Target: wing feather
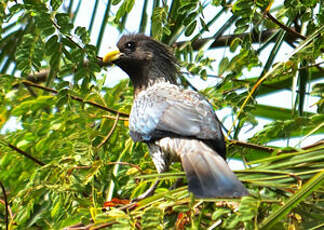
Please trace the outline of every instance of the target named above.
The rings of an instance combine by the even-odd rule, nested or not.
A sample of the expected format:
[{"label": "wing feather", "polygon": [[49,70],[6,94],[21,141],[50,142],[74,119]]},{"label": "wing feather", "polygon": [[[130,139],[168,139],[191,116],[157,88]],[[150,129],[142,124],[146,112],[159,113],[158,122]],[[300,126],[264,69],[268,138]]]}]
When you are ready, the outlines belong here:
[{"label": "wing feather", "polygon": [[212,107],[206,99],[195,91],[189,90],[184,90],[175,85],[166,84],[161,87],[156,86],[148,89],[140,94],[135,100],[132,109],[130,120],[130,128],[132,136],[134,139],[147,141],[156,138],[160,138],[164,136],[168,136],[172,133],[179,136],[192,137],[209,140],[223,140],[223,136],[221,132],[221,128],[218,122]]}]

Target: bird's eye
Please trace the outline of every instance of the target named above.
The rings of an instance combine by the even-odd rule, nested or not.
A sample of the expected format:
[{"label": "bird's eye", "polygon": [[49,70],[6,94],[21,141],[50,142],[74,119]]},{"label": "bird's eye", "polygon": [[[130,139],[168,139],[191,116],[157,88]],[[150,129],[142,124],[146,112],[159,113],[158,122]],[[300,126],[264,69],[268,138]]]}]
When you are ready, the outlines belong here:
[{"label": "bird's eye", "polygon": [[132,51],[136,50],[135,49],[135,42],[131,41],[126,43],[126,48]]}]

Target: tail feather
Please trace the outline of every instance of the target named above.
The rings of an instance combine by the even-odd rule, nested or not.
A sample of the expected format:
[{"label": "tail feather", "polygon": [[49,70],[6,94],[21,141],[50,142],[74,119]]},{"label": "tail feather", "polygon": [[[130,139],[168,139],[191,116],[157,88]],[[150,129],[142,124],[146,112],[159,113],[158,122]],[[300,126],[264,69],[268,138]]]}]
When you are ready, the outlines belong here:
[{"label": "tail feather", "polygon": [[215,152],[200,141],[196,141],[195,145],[198,145],[188,151],[179,154],[188,180],[189,187],[189,191],[194,193],[196,197],[204,198],[227,197],[239,197],[248,195],[248,192],[241,182],[237,178],[234,174],[230,169],[228,165],[222,157]]}]

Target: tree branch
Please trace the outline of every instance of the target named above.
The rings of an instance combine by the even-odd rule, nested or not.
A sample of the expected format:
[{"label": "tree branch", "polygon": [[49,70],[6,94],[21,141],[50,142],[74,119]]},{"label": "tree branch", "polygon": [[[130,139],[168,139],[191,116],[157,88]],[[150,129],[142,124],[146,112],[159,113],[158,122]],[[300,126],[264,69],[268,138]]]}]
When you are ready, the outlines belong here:
[{"label": "tree branch", "polygon": [[[204,38],[196,40],[191,44],[193,50],[198,50],[203,47],[206,43],[212,40],[214,40],[215,41],[211,44],[210,48],[217,48],[227,46],[231,43],[234,39],[239,38],[243,39],[245,37],[249,37],[252,39],[252,43],[261,43],[267,41],[272,35],[278,31],[278,29],[269,29],[264,31],[260,32],[253,31],[249,33],[236,34],[228,35],[224,35],[215,40],[214,39],[213,37]],[[183,45],[189,41],[182,41],[174,43],[174,47],[179,47]],[[294,41],[296,40],[295,36],[287,36],[286,39],[288,41]]]},{"label": "tree branch", "polygon": [[110,137],[113,133],[117,125],[119,118],[119,114],[118,112],[114,123],[111,129],[107,135],[97,147],[98,149],[102,147],[109,139]]},{"label": "tree branch", "polygon": [[321,61],[323,62],[316,63],[302,67],[301,67],[297,70],[305,69],[313,67],[316,67],[320,69],[323,69],[320,65],[324,64],[324,61]]},{"label": "tree branch", "polygon": [[5,206],[5,220],[6,230],[10,229],[9,228],[9,212],[7,196],[5,188],[1,181],[0,182],[0,187],[1,187],[4,198]]},{"label": "tree branch", "polygon": [[[12,219],[13,220],[15,216],[15,214],[14,216],[10,207],[10,205],[8,205],[9,215],[11,220]],[[0,200],[0,204],[1,202],[4,206],[5,205],[5,201],[1,199]]]},{"label": "tree branch", "polygon": [[293,29],[281,23],[274,17],[269,13],[271,12],[267,12],[266,14],[269,19],[281,28],[297,38],[299,38],[305,40],[308,38],[304,36]]},{"label": "tree branch", "polygon": [[323,145],[324,147],[324,139],[322,139],[310,145],[304,147],[301,149],[305,150],[319,146]]},{"label": "tree branch", "polygon": [[13,145],[9,143],[7,143],[7,146],[13,150],[14,150],[22,155],[38,164],[38,165],[43,166],[46,164],[41,161],[35,158],[29,154]]},{"label": "tree branch", "polygon": [[[102,115],[102,118],[106,118],[115,120],[116,118],[116,117],[108,115]],[[126,118],[119,117],[118,121],[129,121],[129,118],[125,117]]]},{"label": "tree branch", "polygon": [[[28,75],[26,78],[28,80],[35,83],[45,82],[46,81],[48,76],[50,72],[50,69],[42,69],[44,70],[40,70],[40,71],[33,74]],[[102,58],[97,56],[97,59],[96,64],[100,66],[101,67],[109,66],[112,64],[108,63],[104,63],[102,60]],[[85,66],[87,66],[89,62],[88,60],[85,60],[83,64]],[[72,70],[71,72],[73,72]]]},{"label": "tree branch", "polygon": [[[72,95],[69,96],[74,100],[78,101],[82,103],[88,104],[101,109],[112,113],[121,115],[122,116],[128,117],[129,115],[129,114],[112,109],[102,105],[96,103],[96,102],[84,100],[82,98]],[[57,94],[58,92],[58,91],[51,88],[47,87],[34,83],[30,81],[24,80],[21,81],[21,82],[26,85],[27,85],[44,90],[52,93]]]},{"label": "tree branch", "polygon": [[274,151],[275,149],[270,147],[262,146],[250,143],[238,141],[239,140],[231,140],[229,141],[231,145],[235,145],[244,147],[249,148],[265,151],[270,153]]}]

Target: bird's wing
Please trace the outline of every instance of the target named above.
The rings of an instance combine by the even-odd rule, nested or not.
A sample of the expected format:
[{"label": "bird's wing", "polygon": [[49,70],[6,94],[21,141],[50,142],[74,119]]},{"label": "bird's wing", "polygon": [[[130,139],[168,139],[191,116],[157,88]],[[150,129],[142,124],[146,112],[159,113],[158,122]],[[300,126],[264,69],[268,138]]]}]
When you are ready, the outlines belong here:
[{"label": "bird's wing", "polygon": [[173,87],[162,87],[158,89],[149,90],[142,96],[136,100],[132,110],[132,114],[130,122],[130,128],[132,136],[140,135],[142,140],[148,140],[156,138],[160,138],[172,134],[179,136],[193,137],[205,140],[218,140],[223,141],[220,125],[218,122],[212,107],[204,97],[194,91],[188,90],[183,90],[175,86]]}]

